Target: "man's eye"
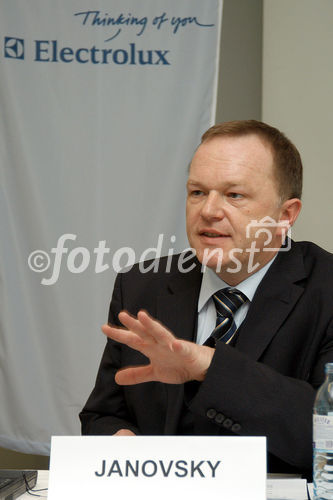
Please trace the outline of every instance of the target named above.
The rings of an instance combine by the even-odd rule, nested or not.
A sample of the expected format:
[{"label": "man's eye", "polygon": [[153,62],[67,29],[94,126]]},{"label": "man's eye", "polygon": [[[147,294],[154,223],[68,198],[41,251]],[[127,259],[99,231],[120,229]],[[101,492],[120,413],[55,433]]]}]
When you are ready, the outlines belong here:
[{"label": "man's eye", "polygon": [[229,193],[229,197],[233,199],[240,199],[244,196],[243,195],[239,193],[235,193],[231,192],[233,193]]},{"label": "man's eye", "polygon": [[195,197],[197,197],[203,194],[203,192],[199,190],[193,190],[192,192],[191,190],[191,195]]}]

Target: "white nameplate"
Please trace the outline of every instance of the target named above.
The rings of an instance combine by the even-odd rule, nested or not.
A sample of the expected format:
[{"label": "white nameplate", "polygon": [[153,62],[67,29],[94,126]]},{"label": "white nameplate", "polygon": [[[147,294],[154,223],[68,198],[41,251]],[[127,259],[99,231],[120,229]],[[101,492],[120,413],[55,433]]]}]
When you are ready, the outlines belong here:
[{"label": "white nameplate", "polygon": [[192,436],[139,436],[133,437],[111,436],[100,436],[68,437],[58,436],[52,438],[48,500],[71,500],[75,498],[82,500],[119,498],[141,500],[165,500],[180,499],[202,500],[206,498],[259,500],[266,500],[266,437]]}]

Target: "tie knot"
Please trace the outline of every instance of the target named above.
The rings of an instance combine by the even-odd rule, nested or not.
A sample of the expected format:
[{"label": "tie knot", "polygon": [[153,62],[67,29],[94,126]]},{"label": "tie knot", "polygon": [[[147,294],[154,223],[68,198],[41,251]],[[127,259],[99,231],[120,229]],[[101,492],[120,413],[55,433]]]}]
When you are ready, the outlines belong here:
[{"label": "tie knot", "polygon": [[247,301],[247,297],[239,290],[234,288],[226,287],[216,292],[213,296],[213,298],[217,311],[221,314],[227,317],[232,317],[239,308]]}]

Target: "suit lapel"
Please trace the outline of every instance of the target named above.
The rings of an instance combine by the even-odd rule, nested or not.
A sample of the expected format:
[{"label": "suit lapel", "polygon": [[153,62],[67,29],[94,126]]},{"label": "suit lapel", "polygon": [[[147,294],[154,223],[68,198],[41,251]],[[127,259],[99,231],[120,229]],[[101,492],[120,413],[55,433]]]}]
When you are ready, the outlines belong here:
[{"label": "suit lapel", "polygon": [[277,332],[279,328],[295,306],[305,289],[298,283],[306,277],[306,273],[304,268],[303,257],[298,246],[293,243],[291,250],[287,252],[281,251],[258,287],[245,320],[240,329],[239,336],[237,343],[237,349],[248,354],[253,360],[258,360]]},{"label": "suit lapel", "polygon": [[[256,292],[246,318],[240,329],[237,345],[237,349],[244,352],[254,360],[258,360],[277,332],[281,325],[295,306],[304,291],[300,283],[307,275],[304,268],[303,257],[297,245],[293,243],[290,252],[280,252],[260,284]],[[184,274],[178,273],[171,275],[157,298],[157,317],[177,336],[190,341],[194,341],[197,318],[197,305],[202,276],[199,264],[195,269],[189,273]],[[167,407],[164,434],[176,434],[179,420],[183,406],[184,392],[183,385],[174,385],[168,384],[166,388],[167,394]]]},{"label": "suit lapel", "polygon": [[[157,316],[161,322],[171,330],[176,336],[192,342],[195,338],[195,334],[197,319],[197,306],[202,276],[200,270],[201,266],[197,264],[193,271],[186,273],[177,273],[172,275],[168,281],[166,287],[162,290],[157,298]],[[176,434],[178,423],[183,408],[184,390],[183,385],[175,385],[169,384],[166,386],[167,396],[167,407],[164,434]]]},{"label": "suit lapel", "polygon": [[159,295],[157,299],[157,316],[163,324],[167,326],[174,334],[176,336],[190,341],[194,340],[196,320],[197,318],[197,308],[198,296],[200,288],[200,283],[196,286],[190,286],[186,289],[179,289],[174,291],[170,289],[164,294]]}]

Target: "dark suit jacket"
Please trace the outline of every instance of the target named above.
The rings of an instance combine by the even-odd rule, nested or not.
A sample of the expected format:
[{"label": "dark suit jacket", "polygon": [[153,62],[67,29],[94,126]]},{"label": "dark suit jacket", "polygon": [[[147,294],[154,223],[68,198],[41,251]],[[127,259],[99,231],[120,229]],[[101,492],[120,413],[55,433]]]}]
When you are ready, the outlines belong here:
[{"label": "dark suit jacket", "polygon": [[[179,421],[184,412],[184,399],[194,422],[194,434],[211,434],[266,435],[267,439],[270,471],[289,472],[301,471],[310,477],[312,462],[312,411],[316,390],[323,380],[325,362],[333,362],[333,256],[312,243],[293,243],[290,252],[280,252],[258,287],[247,315],[237,335],[235,347],[219,343],[205,380],[201,383],[190,382],[184,385],[171,385],[154,382],[120,388],[114,381],[114,373],[120,367],[145,363],[147,359],[138,352],[108,340],[99,370],[95,387],[80,415],[83,434],[112,434],[121,428],[128,428],[139,434],[158,435],[179,433]],[[188,273],[179,273],[175,256],[170,273],[165,272],[166,259],[159,260],[158,272],[141,273],[137,264],[128,272],[117,276],[109,314],[109,323],[119,324],[117,315],[123,308],[134,314],[143,308],[171,329],[176,336],[192,341],[196,334],[197,305],[202,275],[197,261],[188,261],[189,266],[196,262],[196,267]]]}]

